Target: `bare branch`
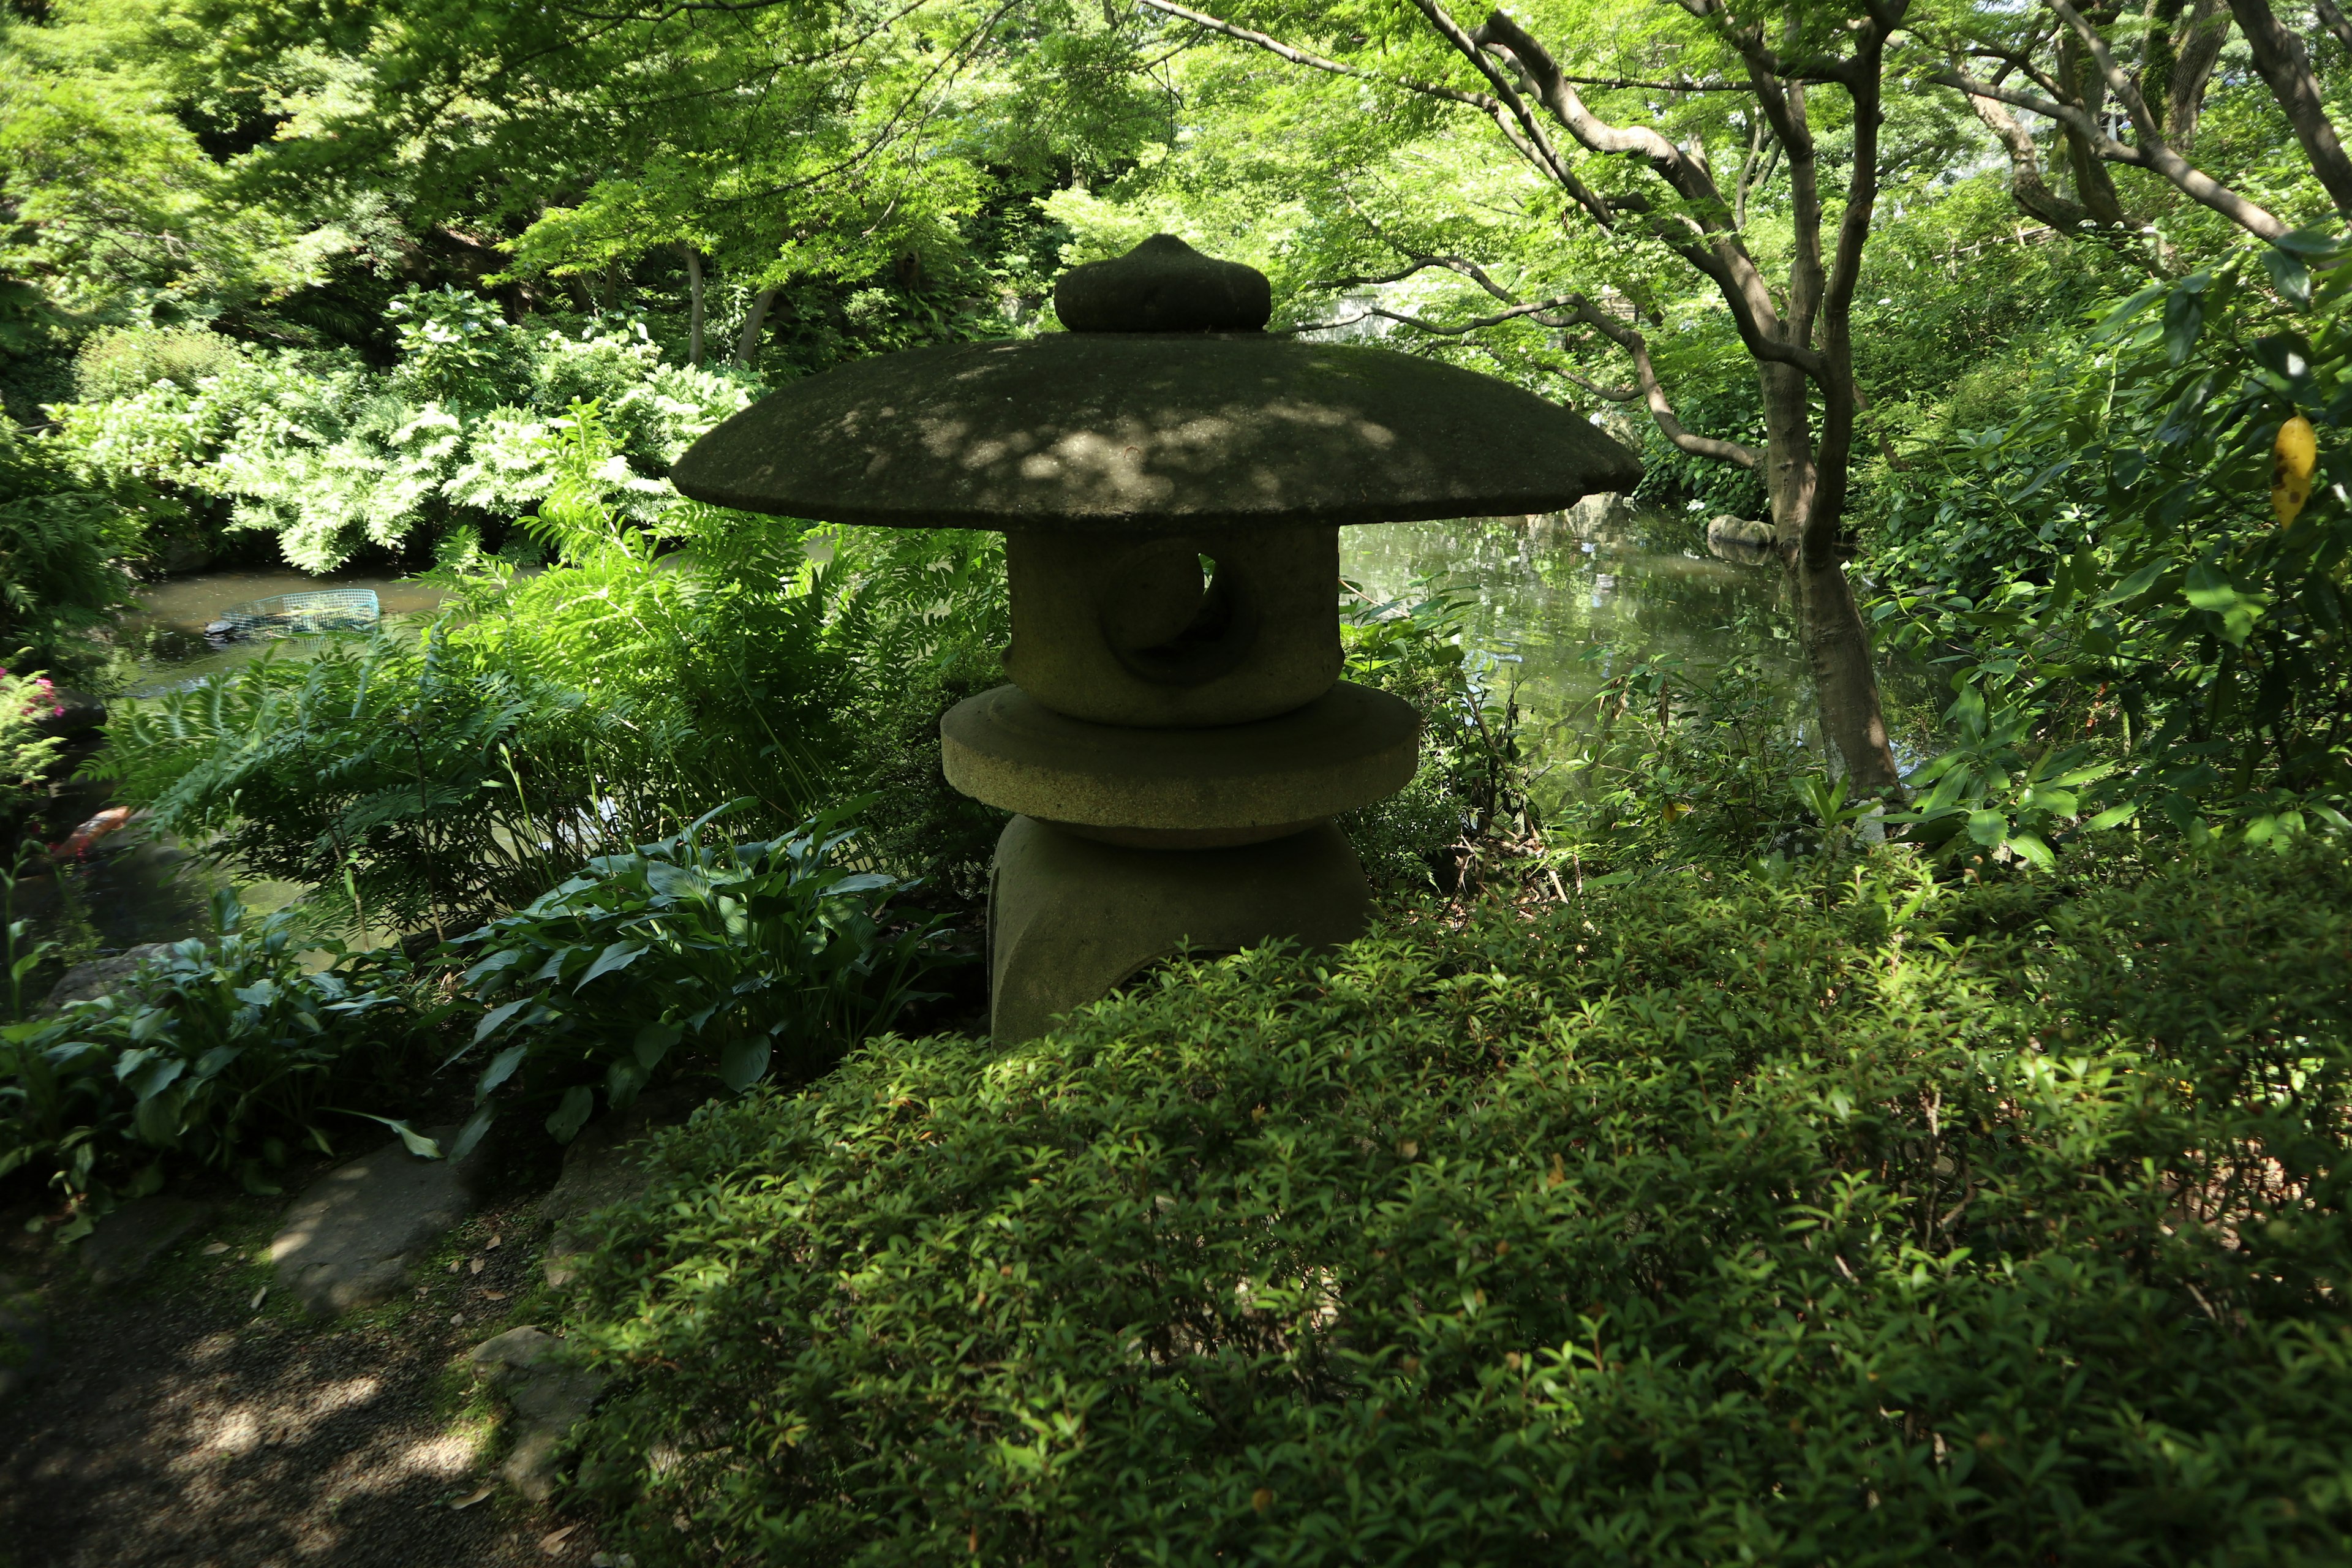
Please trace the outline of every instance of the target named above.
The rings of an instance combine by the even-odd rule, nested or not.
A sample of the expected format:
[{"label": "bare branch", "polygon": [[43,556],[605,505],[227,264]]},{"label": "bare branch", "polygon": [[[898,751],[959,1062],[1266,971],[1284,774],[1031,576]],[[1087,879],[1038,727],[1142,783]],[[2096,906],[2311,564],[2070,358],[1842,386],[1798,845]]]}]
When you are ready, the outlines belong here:
[{"label": "bare branch", "polygon": [[1762,455],[1743,444],[1696,435],[1681,425],[1655,374],[1645,337],[1632,325],[1615,321],[1588,300],[1579,300],[1576,317],[1625,351],[1633,360],[1641,393],[1658,428],[1678,450],[1752,469],[1760,466]]},{"label": "bare branch", "polygon": [[2001,143],[2011,163],[2011,196],[2021,208],[2058,230],[2071,232],[2088,218],[2087,209],[2060,196],[2048,186],[2040,167],[2038,153],[2032,139],[2004,104],[1994,99],[1966,93],[1966,100],[1979,120]]},{"label": "bare branch", "polygon": [[1521,133],[1540,151],[1547,167],[1570,196],[1605,228],[1613,227],[1616,218],[1608,202],[1589,190],[1561,157],[1515,87],[1507,81],[1475,37],[1462,28],[1436,0],[1412,0],[1434,29],[1494,86],[1499,98],[1508,106]]},{"label": "bare branch", "polygon": [[1770,295],[1760,272],[1728,223],[1732,213],[1707,170],[1652,128],[1612,126],[1591,113],[1546,48],[1507,14],[1496,9],[1472,37],[1486,49],[1514,60],[1548,110],[1583,145],[1596,153],[1641,157],[1683,199],[1688,211],[1680,217],[1686,233],[1658,226],[1658,237],[1718,287],[1748,351],[1759,359],[1795,365],[1811,374],[1819,369],[1818,356],[1799,342],[1782,342]]},{"label": "bare branch", "polygon": [[2230,0],[2231,9],[2250,47],[2253,64],[2285,113],[2313,170],[2340,214],[2352,218],[2352,167],[2326,110],[2307,53],[2301,40],[2279,23],[2267,0]]},{"label": "bare branch", "polygon": [[2260,237],[2274,241],[2288,232],[2285,224],[2266,209],[2229,189],[2184,160],[2162,140],[2162,131],[2130,77],[2116,62],[2104,39],[2066,0],[2044,1],[2076,33],[2092,57],[2108,88],[2126,109],[2138,139],[2137,162],[2157,172],[2190,197]]},{"label": "bare branch", "polygon": [[1562,369],[1556,372],[1564,378],[1603,400],[1619,403],[1629,403],[1641,398],[1643,393],[1639,386],[1611,388],[1601,386],[1572,371]]},{"label": "bare branch", "polygon": [[1568,295],[1538,301],[1518,304],[1496,313],[1452,325],[1435,323],[1412,314],[1370,304],[1362,307],[1358,315],[1346,321],[1304,324],[1286,329],[1274,329],[1276,334],[1296,334],[1352,326],[1372,317],[1390,320],[1435,336],[1460,336],[1513,320],[1533,317],[1541,324],[1558,327],[1568,324],[1566,319],[1552,319],[1549,313],[1575,303],[1582,296]]}]

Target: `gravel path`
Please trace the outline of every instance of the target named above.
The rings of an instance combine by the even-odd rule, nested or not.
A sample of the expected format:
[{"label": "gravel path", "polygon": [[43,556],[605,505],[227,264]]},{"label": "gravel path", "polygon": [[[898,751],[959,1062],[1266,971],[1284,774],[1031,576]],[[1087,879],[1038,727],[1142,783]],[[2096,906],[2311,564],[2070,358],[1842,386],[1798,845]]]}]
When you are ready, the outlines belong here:
[{"label": "gravel path", "polygon": [[527,1504],[494,1479],[501,1415],[467,1371],[467,1351],[503,1329],[548,1316],[536,1261],[544,1236],[535,1197],[498,1199],[451,1232],[411,1293],[391,1305],[323,1322],[305,1319],[281,1300],[253,1300],[272,1275],[258,1260],[284,1202],[237,1197],[212,1226],[180,1244],[141,1282],[100,1291],[22,1230],[23,1215],[0,1217],[0,1269],[36,1286],[51,1342],[47,1373],[0,1407],[0,1568],[460,1568],[591,1563],[598,1551],[593,1521]]}]

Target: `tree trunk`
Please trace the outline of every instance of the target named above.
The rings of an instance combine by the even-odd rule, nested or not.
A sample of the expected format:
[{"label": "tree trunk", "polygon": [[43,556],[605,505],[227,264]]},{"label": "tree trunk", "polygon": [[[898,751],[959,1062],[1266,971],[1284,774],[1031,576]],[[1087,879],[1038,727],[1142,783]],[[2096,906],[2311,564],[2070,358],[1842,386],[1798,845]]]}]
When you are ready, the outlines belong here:
[{"label": "tree trunk", "polygon": [[2352,50],[2352,20],[2347,20],[2345,13],[2331,0],[2313,0],[2321,23],[2339,40],[2347,50]]},{"label": "tree trunk", "polygon": [[2172,47],[2173,59],[2164,98],[2167,142],[2187,157],[2192,148],[2200,122],[2207,88],[2231,26],[2226,0],[2198,0]]},{"label": "tree trunk", "polygon": [[1880,793],[1900,787],[1899,773],[1886,735],[1870,637],[1836,552],[1839,519],[1825,517],[1811,440],[1809,380],[1793,367],[1768,363],[1759,365],[1769,444],[1764,470],[1773,517],[1776,546],[1787,571],[1802,647],[1814,685],[1823,739],[1836,751],[1856,795]]},{"label": "tree trunk", "polygon": [[[2078,129],[2062,122],[2060,126],[2079,202],[2095,222],[2110,226],[2130,226],[2105,162]],[[2059,81],[2095,120],[2105,104],[2106,86],[2095,62],[2071,32],[2061,32],[2057,41]]]},{"label": "tree trunk", "polygon": [[778,291],[774,286],[761,291],[754,299],[739,338],[734,356],[734,363],[738,368],[750,369],[752,365],[764,320]]},{"label": "tree trunk", "polygon": [[1824,736],[1845,763],[1853,795],[1875,794],[1897,788],[1901,783],[1885,729],[1869,637],[1835,548],[1805,551],[1792,569],[1792,584],[1800,609],[1805,653],[1814,682]]},{"label": "tree trunk", "polygon": [[689,286],[689,364],[699,368],[705,357],[705,291],[702,264],[698,249],[691,244],[683,246]]},{"label": "tree trunk", "polygon": [[2063,198],[2050,189],[2042,173],[2038,153],[2031,136],[2002,102],[1971,94],[1967,99],[1977,116],[2002,144],[2011,163],[2011,198],[2021,209],[2063,233],[2070,233],[2090,216],[2081,205]]}]

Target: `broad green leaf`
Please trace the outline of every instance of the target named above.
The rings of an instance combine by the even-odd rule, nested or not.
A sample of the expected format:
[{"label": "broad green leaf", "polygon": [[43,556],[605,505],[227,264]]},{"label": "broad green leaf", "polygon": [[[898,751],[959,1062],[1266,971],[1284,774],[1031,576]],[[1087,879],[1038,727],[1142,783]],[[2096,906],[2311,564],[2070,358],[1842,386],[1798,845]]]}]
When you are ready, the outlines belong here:
[{"label": "broad green leaf", "polygon": [[591,982],[603,975],[626,967],[647,951],[646,944],[623,939],[614,942],[604,950],[572,987],[575,994]]},{"label": "broad green leaf", "polygon": [[633,1047],[635,1059],[649,1073],[683,1037],[684,1031],[677,1023],[664,1020],[646,1025],[636,1034]]},{"label": "broad green leaf", "polygon": [[530,1046],[526,1042],[513,1045],[498,1053],[485,1068],[478,1081],[477,1100],[486,1099],[512,1076],[527,1057]]},{"label": "broad green leaf", "polygon": [[2311,299],[2311,279],[2309,270],[2302,258],[2286,249],[2273,247],[2262,251],[2262,262],[2281,296],[2298,307],[2309,306]]},{"label": "broad green leaf", "polygon": [[568,1089],[555,1110],[546,1120],[545,1128],[559,1144],[568,1144],[575,1137],[593,1111],[594,1101],[593,1090],[586,1086],[575,1086]]},{"label": "broad green leaf", "polygon": [[494,1108],[486,1104],[478,1107],[460,1127],[451,1142],[446,1156],[453,1161],[463,1160],[478,1145],[491,1125],[494,1116]]},{"label": "broad green leaf", "polygon": [[765,1074],[771,1059],[771,1045],[765,1037],[733,1040],[721,1052],[719,1070],[721,1080],[732,1092],[742,1093]]},{"label": "broad green leaf", "polygon": [[405,1121],[362,1111],[345,1110],[341,1113],[353,1115],[380,1123],[394,1131],[409,1153],[420,1159],[437,1160],[443,1158],[443,1152],[436,1140],[417,1131]]}]

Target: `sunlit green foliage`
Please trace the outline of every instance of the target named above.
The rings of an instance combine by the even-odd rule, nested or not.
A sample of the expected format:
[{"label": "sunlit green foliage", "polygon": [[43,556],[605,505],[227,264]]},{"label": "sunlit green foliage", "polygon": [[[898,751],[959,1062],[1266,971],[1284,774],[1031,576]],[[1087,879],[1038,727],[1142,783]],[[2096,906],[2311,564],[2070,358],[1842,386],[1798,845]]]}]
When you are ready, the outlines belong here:
[{"label": "sunlit green foliage", "polygon": [[205,357],[189,353],[191,334],[119,334],[102,341],[87,379],[120,388],[128,371],[164,372],[126,396],[58,406],[58,434],[41,445],[98,480],[161,482],[196,500],[226,502],[229,527],[276,533],[286,560],[311,571],[328,571],[364,547],[400,550],[412,537],[501,524],[550,495],[558,481],[561,423],[574,402],[594,402],[608,447],[600,452],[610,505],[644,522],[677,501],[661,475],[690,441],[749,403],[755,383],[666,362],[639,323],[592,319],[572,328],[509,325],[478,296],[413,290],[392,307],[402,357],[390,372],[374,371],[348,357],[242,353],[224,340]]},{"label": "sunlit green foliage", "polygon": [[1335,963],[1263,954],[1185,968],[1010,1053],[953,1040],[877,1043],[813,1091],[708,1110],[664,1146],[670,1173],[645,1204],[614,1215],[571,1337],[625,1381],[585,1433],[583,1486],[621,1513],[640,1562],[1160,1562],[1780,1563],[2331,1561],[2347,1544],[2344,1171],[2352,1014],[2343,962],[2352,871],[2333,853],[2180,868],[2140,882],[1940,889],[1899,861],[1870,866],[1824,901],[1819,885],[1688,876],[1588,897],[1534,921],[1510,910],[1371,938]]}]

